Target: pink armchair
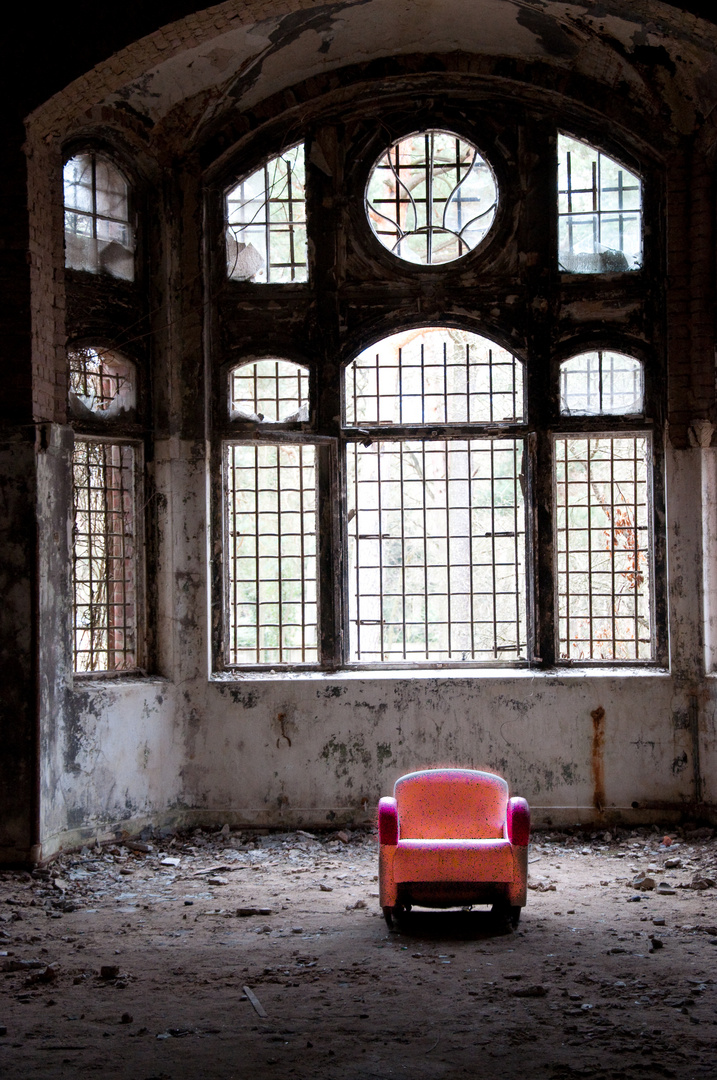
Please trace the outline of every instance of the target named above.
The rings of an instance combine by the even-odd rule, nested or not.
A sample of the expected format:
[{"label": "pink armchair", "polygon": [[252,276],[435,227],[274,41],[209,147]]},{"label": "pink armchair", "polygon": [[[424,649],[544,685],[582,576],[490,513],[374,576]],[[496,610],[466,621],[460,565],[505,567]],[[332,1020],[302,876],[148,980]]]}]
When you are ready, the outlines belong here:
[{"label": "pink armchair", "polygon": [[380,903],[389,928],[393,926],[393,917],[415,905],[440,908],[477,904],[492,904],[493,912],[517,926],[522,906],[526,906],[528,845],[530,830],[529,804],[522,798],[508,798],[508,785],[499,775],[469,769],[435,769],[406,774],[395,783],[394,796],[380,799],[378,811]]}]

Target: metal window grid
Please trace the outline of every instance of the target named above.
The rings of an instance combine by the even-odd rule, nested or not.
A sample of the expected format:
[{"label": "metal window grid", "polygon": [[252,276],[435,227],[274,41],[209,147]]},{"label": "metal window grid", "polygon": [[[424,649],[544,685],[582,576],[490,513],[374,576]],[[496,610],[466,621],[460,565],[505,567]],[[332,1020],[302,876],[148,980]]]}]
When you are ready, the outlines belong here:
[{"label": "metal window grid", "polygon": [[309,444],[234,444],[225,447],[225,521],[228,607],[226,659],[229,664],[314,664],[318,662],[317,541],[316,448]]},{"label": "metal window grid", "polygon": [[[269,160],[258,170],[235,185],[226,195],[226,209],[228,233],[235,243],[227,245],[227,272],[229,277],[264,282],[305,282],[308,274],[305,214],[304,148],[302,143]],[[247,261],[247,249],[253,249],[251,261]]]},{"label": "metal window grid", "polygon": [[398,141],[380,157],[372,171],[366,194],[366,212],[373,231],[383,245],[405,260],[430,265],[455,260],[476,247],[487,233],[494,219],[497,205],[497,190],[490,168],[473,145],[449,132],[430,130]]},{"label": "metal window grid", "polygon": [[243,364],[231,372],[231,410],[247,410],[269,422],[281,422],[291,418],[296,420],[301,409],[308,405],[309,381],[308,371],[299,365],[291,362],[275,359],[267,359]]},{"label": "metal window grid", "polygon": [[[570,144],[580,146],[580,142],[561,135],[560,142],[564,149],[566,185],[559,188],[560,249],[559,256],[596,253],[606,248],[629,254],[629,248],[637,248],[632,254],[640,265],[641,196],[642,186],[640,178],[598,150],[582,145],[595,153],[591,165],[591,180],[588,186],[573,183],[573,158],[575,151],[566,148]],[[616,170],[615,182],[611,184],[602,178],[606,169]],[[617,205],[608,207],[610,201]]]},{"label": "metal window grid", "polygon": [[75,672],[113,671],[131,669],[137,666],[137,620],[134,477],[135,469],[134,448],[129,445],[76,439],[73,457],[73,628]]},{"label": "metal window grid", "polygon": [[650,602],[650,516],[648,470],[650,447],[648,435],[618,436],[603,434],[594,437],[562,436],[555,439],[555,463],[558,630],[560,659],[569,660],[647,660],[653,657],[653,638]]},{"label": "metal window grid", "polygon": [[105,412],[120,393],[132,388],[132,368],[129,362],[107,350],[99,351],[94,348],[75,348],[68,351],[69,367],[69,391],[91,403],[91,411],[100,413]]},{"label": "metal window grid", "polygon": [[520,659],[526,656],[526,544],[523,490],[523,439],[475,439],[412,441],[379,441],[368,446],[350,441],[347,446],[350,660],[356,662],[482,661]]},{"label": "metal window grid", "polygon": [[578,355],[563,362],[560,368],[560,407],[562,415],[616,415],[643,412],[643,370],[641,362],[627,355],[611,352],[596,351]]},{"label": "metal window grid", "polygon": [[65,230],[72,234],[110,241],[114,240],[126,247],[130,246],[131,237],[128,201],[128,186],[121,173],[112,163],[90,151],[76,156],[66,163],[63,176],[64,184]]},{"label": "metal window grid", "polygon": [[351,424],[391,423],[396,424],[479,423],[518,422],[523,421],[523,367],[518,359],[488,340],[467,332],[431,328],[394,335],[365,350],[348,367],[346,373],[346,423]]}]

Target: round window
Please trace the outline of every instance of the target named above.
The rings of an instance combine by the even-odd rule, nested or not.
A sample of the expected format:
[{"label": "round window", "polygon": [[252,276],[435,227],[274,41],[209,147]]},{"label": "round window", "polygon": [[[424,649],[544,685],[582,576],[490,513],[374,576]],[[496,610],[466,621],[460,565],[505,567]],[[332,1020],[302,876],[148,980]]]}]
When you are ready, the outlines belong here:
[{"label": "round window", "polygon": [[469,253],[483,240],[493,223],[497,209],[498,195],[496,181],[491,168],[473,144],[451,132],[429,129],[400,139],[381,155],[372,169],[367,186],[365,200],[367,217],[374,233],[384,247],[406,262],[423,265],[433,265],[451,262]]}]

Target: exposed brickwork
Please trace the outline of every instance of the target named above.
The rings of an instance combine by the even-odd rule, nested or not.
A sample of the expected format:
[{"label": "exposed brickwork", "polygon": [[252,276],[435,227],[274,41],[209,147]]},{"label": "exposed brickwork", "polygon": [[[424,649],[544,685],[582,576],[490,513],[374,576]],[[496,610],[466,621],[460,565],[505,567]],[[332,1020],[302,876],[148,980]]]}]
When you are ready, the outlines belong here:
[{"label": "exposed brickwork", "polygon": [[64,279],[62,160],[57,143],[40,142],[33,145],[28,156],[28,202],[30,213],[29,249],[32,298],[33,416],[38,421],[64,422],[66,411],[65,304]]},{"label": "exposed brickwork", "polygon": [[31,418],[30,326],[30,274],[27,257],[28,221],[26,198],[26,164],[22,149],[23,130],[21,124],[5,117],[5,122],[0,121],[0,135],[3,147],[3,169],[0,179],[0,320],[2,327],[0,350],[0,421],[11,424],[28,422]]},{"label": "exposed brickwork", "polygon": [[711,167],[703,157],[689,153],[671,158],[667,167],[667,281],[668,411],[671,441],[678,446],[687,445],[687,427],[694,418],[715,419],[714,217],[714,187]]}]

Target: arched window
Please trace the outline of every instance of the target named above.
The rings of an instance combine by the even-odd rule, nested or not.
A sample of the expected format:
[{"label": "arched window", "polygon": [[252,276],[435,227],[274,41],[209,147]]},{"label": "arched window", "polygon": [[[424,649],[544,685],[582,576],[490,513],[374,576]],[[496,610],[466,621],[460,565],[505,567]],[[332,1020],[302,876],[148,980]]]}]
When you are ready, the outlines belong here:
[{"label": "arched window", "polygon": [[558,138],[558,169],[559,265],[562,270],[573,273],[599,273],[639,269],[642,264],[642,184],[640,178],[621,164],[587,143],[561,133]]},{"label": "arched window", "polygon": [[266,283],[306,282],[308,275],[306,233],[304,144],[293,147],[270,159],[260,168],[234,185],[226,194],[226,242],[227,274],[230,279]]},{"label": "arched window", "polygon": [[138,667],[138,583],[137,502],[139,445],[120,436],[119,421],[136,406],[136,379],[134,365],[114,351],[88,346],[69,349],[69,413],[78,427],[75,435],[72,470],[73,496],[72,568],[73,572],[73,636],[74,668],[77,673],[129,671]]},{"label": "arched window", "polygon": [[562,362],[560,369],[560,410],[563,415],[589,416],[639,414],[643,411],[643,365],[634,358],[617,352],[597,350],[583,353]]},{"label": "arched window", "polygon": [[[474,333],[450,328],[421,327],[392,335],[363,351],[345,371],[346,425],[360,425],[359,438],[347,431],[346,462],[349,580],[350,659],[357,662],[417,662],[509,660],[526,656],[526,509],[523,497],[526,439],[519,434],[494,437],[497,423],[523,424],[523,365],[505,349]],[[393,437],[389,428],[418,428]],[[439,424],[441,433],[424,431]]]},{"label": "arched window", "polygon": [[65,264],[68,268],[95,273],[106,273],[116,278],[130,281],[134,280],[134,241],[129,210],[129,185],[122,173],[108,158],[93,151],[85,151],[72,157],[66,162],[63,172],[65,218]]},{"label": "arched window", "polygon": [[[651,433],[619,430],[557,435],[554,441],[555,463],[558,632],[560,659],[581,661],[608,660],[632,661],[651,658],[653,650],[652,586],[651,582],[652,518],[650,473]],[[643,410],[643,366],[637,359],[620,353],[599,350],[574,356],[560,364],[560,403],[563,416],[639,416]]]},{"label": "arched window", "polygon": [[306,422],[309,418],[309,376],[306,368],[293,362],[273,358],[239,364],[230,374],[230,412],[233,419],[270,423],[289,423]]},{"label": "arched window", "polygon": [[[643,178],[618,160],[537,118],[529,152],[519,135],[526,113],[504,107],[499,130],[485,109],[472,137],[466,111],[444,103],[430,124],[433,100],[423,102],[420,131],[409,127],[412,103],[404,99],[405,109],[353,121],[338,133],[334,123],[317,117],[305,144],[297,144],[223,190],[229,284],[215,299],[211,333],[222,397],[214,407],[216,473],[222,476],[221,497],[214,502],[214,529],[224,538],[214,650],[218,667],[419,667],[577,663],[642,663],[666,658],[666,626],[657,617],[665,592],[651,566],[665,539],[652,526],[663,482],[651,463],[662,447],[653,420],[660,406],[647,334],[655,304],[649,275],[628,275],[643,265]],[[645,357],[639,359],[617,348],[582,348],[566,358],[565,341],[594,340],[609,321],[613,340],[641,333]],[[558,141],[558,195],[546,210],[544,165]],[[569,275],[615,273],[607,288]],[[318,267],[309,289],[283,288],[309,278],[307,251]],[[259,296],[253,284],[278,285]]]},{"label": "arched window", "polygon": [[113,350],[94,347],[75,347],[68,351],[69,367],[69,405],[71,414],[78,419],[92,417],[107,420],[114,419],[136,408],[136,376],[134,364]]},{"label": "arched window", "polygon": [[[225,498],[224,532],[227,563],[226,657],[230,664],[309,664],[318,662],[318,583],[317,456],[314,444],[284,441],[279,444],[265,441],[259,444],[232,441],[225,446],[223,467]],[[308,403],[309,381],[306,367],[276,357],[239,364],[230,371],[230,420],[251,421],[259,425],[304,423],[309,420]]]}]

